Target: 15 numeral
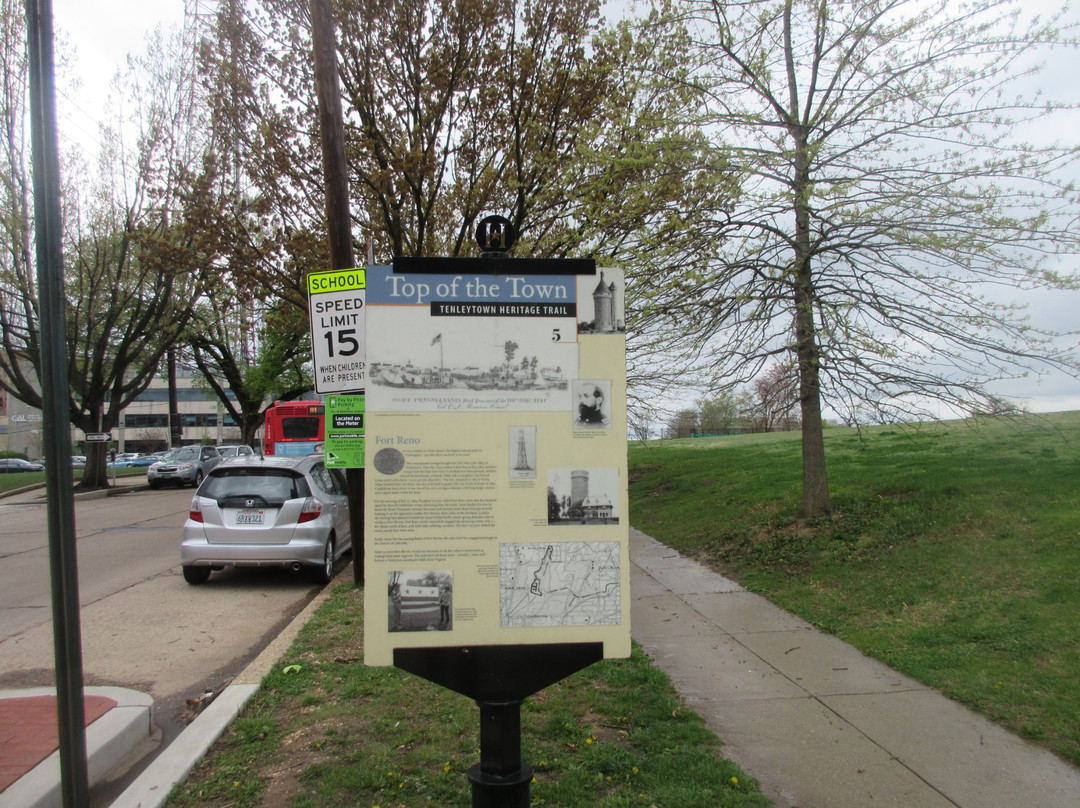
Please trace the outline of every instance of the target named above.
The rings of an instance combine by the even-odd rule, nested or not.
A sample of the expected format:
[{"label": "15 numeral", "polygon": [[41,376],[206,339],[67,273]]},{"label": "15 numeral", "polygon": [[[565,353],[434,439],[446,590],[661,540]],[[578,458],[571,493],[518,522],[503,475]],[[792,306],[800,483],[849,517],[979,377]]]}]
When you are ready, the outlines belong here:
[{"label": "15 numeral", "polygon": [[[336,341],[340,348],[336,351],[336,355],[344,357],[354,355],[359,351],[360,347],[358,340],[353,336],[356,332],[356,328],[347,328],[345,329],[339,329],[336,334]],[[331,331],[327,331],[323,333],[327,344],[329,358],[335,357],[335,344],[334,333]]]}]

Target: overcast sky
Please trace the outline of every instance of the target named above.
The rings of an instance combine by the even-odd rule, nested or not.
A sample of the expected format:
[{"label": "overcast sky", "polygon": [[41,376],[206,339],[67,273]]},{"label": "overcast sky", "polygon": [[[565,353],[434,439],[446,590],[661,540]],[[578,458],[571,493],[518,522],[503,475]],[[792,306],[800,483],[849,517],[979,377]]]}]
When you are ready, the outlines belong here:
[{"label": "overcast sky", "polygon": [[181,25],[184,15],[184,0],[53,0],[54,29],[58,61],[65,53],[72,62],[71,72],[81,85],[74,93],[65,87],[62,79],[58,80],[58,121],[66,136],[79,142],[97,143],[97,126],[108,95],[110,83],[130,53],[142,52],[146,35],[157,26]]},{"label": "overcast sky", "polygon": [[[82,142],[96,142],[96,123],[105,104],[111,79],[124,62],[128,53],[141,51],[145,37],[156,26],[180,25],[183,20],[185,1],[180,0],[53,0],[54,25],[58,36],[58,50],[65,39],[73,47],[75,54],[73,70],[80,78],[82,86],[74,97],[61,88],[58,100],[58,118],[67,135]],[[1033,378],[997,385],[993,392],[1019,399],[1033,412],[1080,409],[1080,382],[1058,373],[1040,379]],[[1080,329],[1080,293],[1039,293],[1028,296],[1032,323],[1059,330]],[[1076,79],[1078,52],[1071,50],[1054,54],[1037,82],[1045,97],[1074,102],[1080,101],[1080,83]],[[1044,126],[1036,132],[1025,132],[1030,137],[1050,140],[1063,133],[1072,133],[1072,141],[1080,127],[1080,112],[1060,118],[1055,126]],[[1061,8],[1060,0],[1035,0],[1024,5],[1029,9],[1044,5],[1049,9]],[[214,6],[207,0],[187,0],[190,6]],[[1072,8],[1071,19],[1080,19],[1080,8]],[[1078,165],[1076,180],[1080,183],[1080,169]]]}]

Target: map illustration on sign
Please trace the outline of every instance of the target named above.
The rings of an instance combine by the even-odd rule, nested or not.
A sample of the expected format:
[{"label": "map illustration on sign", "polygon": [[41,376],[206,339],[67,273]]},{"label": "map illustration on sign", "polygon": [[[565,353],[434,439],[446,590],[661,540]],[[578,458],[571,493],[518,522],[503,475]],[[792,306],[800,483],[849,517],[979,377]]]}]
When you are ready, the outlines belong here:
[{"label": "map illustration on sign", "polygon": [[620,547],[618,542],[569,542],[500,544],[500,614],[502,627],[533,627],[617,625],[621,619],[620,580]]}]

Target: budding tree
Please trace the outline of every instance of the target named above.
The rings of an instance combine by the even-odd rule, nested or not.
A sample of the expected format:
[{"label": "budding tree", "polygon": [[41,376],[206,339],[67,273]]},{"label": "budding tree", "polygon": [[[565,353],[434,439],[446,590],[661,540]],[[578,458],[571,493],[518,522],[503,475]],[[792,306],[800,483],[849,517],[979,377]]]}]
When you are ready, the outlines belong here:
[{"label": "budding tree", "polygon": [[693,80],[708,93],[709,130],[742,180],[742,197],[720,218],[704,244],[716,246],[708,269],[658,281],[650,311],[655,346],[686,358],[714,379],[711,389],[747,382],[773,359],[795,356],[803,443],[803,510],[810,516],[830,510],[822,427],[823,406],[843,412],[870,405],[883,417],[915,417],[932,413],[934,401],[964,412],[989,399],[988,383],[1047,367],[1078,375],[1076,352],[1041,324],[1028,322],[1000,290],[1076,289],[1080,202],[1068,171],[1077,158],[1076,146],[1026,141],[1061,105],[1015,83],[1034,71],[1033,52],[1055,43],[1075,44],[1072,32],[1059,26],[1060,20],[1032,18],[1014,0],[981,0],[961,6],[947,0],[680,0],[670,18],[693,34]]},{"label": "budding tree", "polygon": [[[63,210],[67,346],[66,355],[70,388],[67,398],[72,424],[86,432],[107,432],[118,424],[121,412],[149,385],[163,355],[187,323],[200,290],[197,251],[178,231],[174,217],[176,205],[175,164],[184,159],[185,140],[178,124],[184,99],[179,94],[174,42],[158,36],[116,84],[118,107],[114,125],[101,128],[102,147],[96,171],[85,171],[73,156],[66,165]],[[0,59],[0,115],[6,127],[0,154],[0,302],[0,387],[32,407],[41,408],[39,324],[42,313],[27,249],[35,226],[30,207],[26,141],[27,113],[25,105],[25,24],[14,2],[2,1],[4,47]],[[92,488],[106,486],[104,443],[87,444],[88,463],[80,485]]]}]

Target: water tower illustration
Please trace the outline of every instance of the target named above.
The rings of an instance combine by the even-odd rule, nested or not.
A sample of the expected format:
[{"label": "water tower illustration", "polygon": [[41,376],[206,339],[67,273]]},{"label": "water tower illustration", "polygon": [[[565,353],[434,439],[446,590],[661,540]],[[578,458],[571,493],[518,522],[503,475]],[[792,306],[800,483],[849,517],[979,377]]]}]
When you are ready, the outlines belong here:
[{"label": "water tower illustration", "polygon": [[598,332],[614,332],[618,326],[616,316],[617,308],[615,299],[616,289],[614,283],[605,284],[602,270],[600,280],[593,294],[595,318],[594,323],[594,330]]}]

